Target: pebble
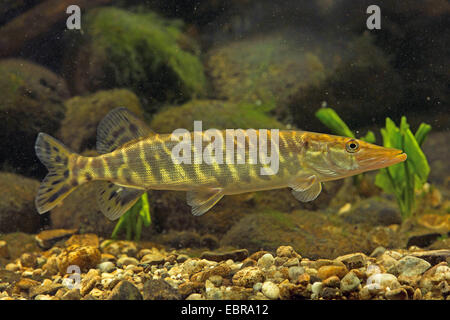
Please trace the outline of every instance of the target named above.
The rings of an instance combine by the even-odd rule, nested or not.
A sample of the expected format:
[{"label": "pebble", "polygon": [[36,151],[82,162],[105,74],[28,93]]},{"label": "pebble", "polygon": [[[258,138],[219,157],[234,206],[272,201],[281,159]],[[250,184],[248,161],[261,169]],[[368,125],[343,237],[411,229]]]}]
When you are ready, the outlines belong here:
[{"label": "pebble", "polygon": [[386,299],[391,300],[406,300],[408,299],[408,295],[405,289],[403,288],[396,288],[398,289],[388,290],[385,293],[385,295]]},{"label": "pebble", "polygon": [[331,287],[336,288],[340,287],[340,281],[339,277],[335,276],[332,276],[324,280],[323,281],[323,286],[327,287]]},{"label": "pebble", "polygon": [[276,255],[279,257],[296,258],[301,259],[301,256],[297,253],[295,251],[292,246],[279,246],[276,251]]},{"label": "pebble", "polygon": [[332,276],[336,276],[340,278],[340,279],[344,277],[347,273],[348,271],[346,267],[344,266],[330,265],[326,265],[319,268],[317,274],[320,279],[324,280]]},{"label": "pebble", "polygon": [[380,274],[375,274],[371,276],[367,279],[367,286],[370,286],[371,289],[381,290],[389,288],[390,290],[395,289],[400,287],[400,284],[395,276],[391,274],[385,273],[378,273]]},{"label": "pebble", "polygon": [[267,281],[262,284],[261,292],[266,296],[266,297],[273,300],[278,299],[280,295],[280,291],[277,285],[270,281]]},{"label": "pebble", "polygon": [[204,259],[218,262],[223,261],[230,259],[234,261],[241,261],[247,258],[248,256],[248,250],[246,249],[240,249],[236,250],[233,250],[225,252],[213,252],[207,251],[202,253],[200,257],[202,259]]},{"label": "pebble", "polygon": [[323,287],[323,283],[321,282],[314,282],[311,287],[312,293],[313,293],[318,296],[320,293]]},{"label": "pebble", "polygon": [[135,265],[135,266],[139,264],[139,262],[136,258],[125,256],[117,260],[117,265],[120,267],[130,265]]},{"label": "pebble", "polygon": [[255,267],[247,267],[235,273],[233,277],[232,276],[232,281],[234,285],[239,286],[250,288],[251,288],[258,282],[263,282],[264,280],[264,274],[259,268]]},{"label": "pebble", "polygon": [[420,275],[430,268],[431,264],[428,262],[422,259],[412,256],[409,255],[402,258],[398,261],[397,270],[400,275],[409,276],[413,276]]},{"label": "pebble", "polygon": [[340,282],[340,288],[343,293],[346,293],[354,291],[359,287],[360,283],[360,279],[356,276],[354,272],[351,271],[345,275]]},{"label": "pebble", "polygon": [[290,280],[296,281],[300,275],[304,274],[305,272],[304,268],[302,267],[297,266],[293,266],[288,269],[288,275]]},{"label": "pebble", "polygon": [[[82,272],[85,272],[92,268],[94,268],[100,263],[101,255],[100,251],[97,248],[88,246],[83,247],[76,245],[72,245],[67,248],[57,256],[57,264],[60,274],[62,275],[66,274],[69,266],[74,265],[79,267]],[[45,270],[45,265],[43,267]]]},{"label": "pebble", "polygon": [[114,287],[107,299],[110,300],[142,300],[143,298],[141,294],[134,284],[133,286],[131,282],[124,280],[122,280]]},{"label": "pebble", "polygon": [[267,269],[274,265],[274,258],[271,253],[266,253],[259,259],[258,260],[257,264],[259,268]]},{"label": "pebble", "polygon": [[362,253],[352,253],[342,256],[338,257],[334,260],[337,261],[342,262],[349,270],[354,269],[360,268],[364,266],[365,266],[366,261],[367,257]]},{"label": "pebble", "polygon": [[143,264],[152,265],[156,265],[163,264],[165,260],[165,256],[161,254],[157,253],[149,253],[151,254],[147,254],[141,258],[141,263]]},{"label": "pebble", "polygon": [[115,264],[109,261],[107,261],[100,263],[97,267],[100,271],[100,272],[104,273],[108,273],[114,271],[115,267]]}]

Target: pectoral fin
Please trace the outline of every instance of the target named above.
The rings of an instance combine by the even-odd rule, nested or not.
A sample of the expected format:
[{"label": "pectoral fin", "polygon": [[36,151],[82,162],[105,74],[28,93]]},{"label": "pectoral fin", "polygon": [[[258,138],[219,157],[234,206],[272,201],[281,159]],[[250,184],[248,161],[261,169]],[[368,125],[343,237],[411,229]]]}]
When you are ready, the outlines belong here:
[{"label": "pectoral fin", "polygon": [[297,178],[292,182],[288,185],[294,190],[292,191],[299,191],[301,192],[306,190],[310,188],[316,181],[317,180],[315,175],[311,175],[311,176]]},{"label": "pectoral fin", "polygon": [[100,208],[103,213],[108,219],[113,220],[117,219],[132,207],[145,191],[146,190],[139,189],[129,188],[117,185],[110,182],[103,182],[99,184],[97,196],[97,201]]},{"label": "pectoral fin", "polygon": [[223,197],[223,193],[222,189],[208,189],[210,190],[192,191],[187,191],[187,202],[192,208],[192,214],[195,216],[199,216],[205,213],[211,208]]},{"label": "pectoral fin", "polygon": [[322,189],[321,183],[320,182],[315,180],[310,187],[302,191],[293,189],[292,193],[296,199],[302,202],[308,202],[316,199],[319,195]]}]

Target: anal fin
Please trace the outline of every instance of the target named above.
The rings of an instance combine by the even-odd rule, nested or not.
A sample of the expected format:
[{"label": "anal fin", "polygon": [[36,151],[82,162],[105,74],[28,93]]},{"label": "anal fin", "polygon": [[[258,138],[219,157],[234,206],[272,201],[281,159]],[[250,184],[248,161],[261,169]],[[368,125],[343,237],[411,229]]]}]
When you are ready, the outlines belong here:
[{"label": "anal fin", "polygon": [[187,202],[192,208],[192,214],[195,216],[199,216],[204,214],[218,202],[224,195],[222,189],[210,189],[208,190],[203,190],[199,191],[195,190],[189,191],[187,193]]},{"label": "anal fin", "polygon": [[117,185],[107,181],[100,184],[98,188],[97,199],[98,204],[100,209],[107,218],[111,220],[115,220],[117,219],[132,207],[145,191],[146,190],[139,189],[129,188]]},{"label": "anal fin", "polygon": [[289,188],[290,186],[293,190],[294,191],[299,191],[301,192],[306,190],[310,188],[316,181],[317,180],[315,175],[310,175],[312,176],[302,177],[296,178],[294,181],[289,184]]}]

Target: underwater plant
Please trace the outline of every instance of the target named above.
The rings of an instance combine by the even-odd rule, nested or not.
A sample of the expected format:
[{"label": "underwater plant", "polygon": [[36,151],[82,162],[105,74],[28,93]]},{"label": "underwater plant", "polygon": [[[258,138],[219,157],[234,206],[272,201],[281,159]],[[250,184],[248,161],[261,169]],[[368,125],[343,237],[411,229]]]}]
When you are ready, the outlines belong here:
[{"label": "underwater plant", "polygon": [[143,193],[143,194],[139,199],[126,213],[121,216],[114,229],[111,236],[112,239],[118,239],[118,234],[121,230],[125,229],[126,235],[126,240],[132,240],[139,241],[141,237],[142,230],[143,224],[145,227],[149,227],[151,223],[150,208],[149,206],[147,193]]},{"label": "underwater plant", "polygon": [[[320,108],[315,114],[316,117],[335,134],[352,138],[356,138],[354,133],[350,130],[346,124],[332,108]],[[376,139],[374,133],[369,130],[365,136],[358,139],[360,139],[369,143],[374,143]]]},{"label": "underwater plant", "polygon": [[407,160],[401,163],[380,170],[375,179],[375,184],[386,192],[394,194],[397,200],[403,219],[410,217],[415,209],[415,194],[416,190],[421,190],[423,186],[426,182],[430,171],[430,168],[426,157],[421,149],[421,147],[431,129],[430,125],[423,123],[422,122],[415,134],[411,132],[405,116],[402,116],[399,128],[390,118],[386,118],[386,127],[381,129],[381,133],[383,138],[383,146],[388,147],[402,149],[408,156]]}]

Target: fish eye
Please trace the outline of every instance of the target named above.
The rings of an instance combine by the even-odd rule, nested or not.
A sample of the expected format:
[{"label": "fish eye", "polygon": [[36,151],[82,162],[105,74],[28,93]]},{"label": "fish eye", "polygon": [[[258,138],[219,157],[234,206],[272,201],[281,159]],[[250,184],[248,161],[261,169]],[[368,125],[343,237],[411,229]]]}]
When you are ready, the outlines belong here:
[{"label": "fish eye", "polygon": [[352,139],[346,143],[346,151],[352,153],[357,152],[359,149],[359,144],[356,140]]}]

